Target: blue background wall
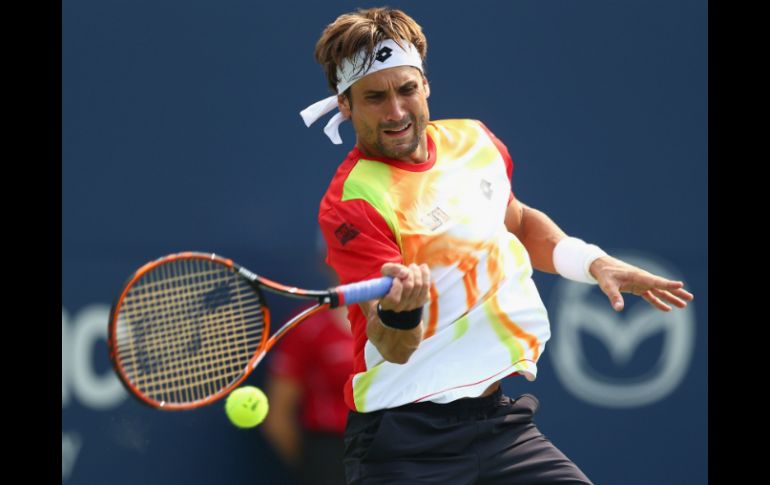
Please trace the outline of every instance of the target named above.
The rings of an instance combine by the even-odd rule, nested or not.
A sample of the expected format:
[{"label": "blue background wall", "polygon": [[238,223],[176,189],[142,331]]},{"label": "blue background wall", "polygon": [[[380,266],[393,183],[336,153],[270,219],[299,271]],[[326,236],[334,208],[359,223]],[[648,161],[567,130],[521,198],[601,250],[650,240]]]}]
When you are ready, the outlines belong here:
[{"label": "blue background wall", "polygon": [[[341,13],[380,2],[145,1],[78,0],[62,2],[62,481],[69,484],[101,483],[107,472],[112,484],[227,483],[243,480],[279,483],[286,477],[258,430],[239,431],[228,424],[220,405],[185,413],[163,413],[145,408],[126,396],[109,369],[105,343],[107,308],[126,277],[144,261],[178,250],[217,251],[275,280],[310,287],[327,285],[315,264],[316,208],[330,178],[354,139],[349,123],[343,129],[344,147],[331,145],[319,128],[305,129],[297,112],[328,94],[322,69],[313,61],[313,47],[324,26]],[[580,297],[562,279],[540,274],[535,277],[552,314],[554,338],[540,362],[537,382],[505,381],[507,394],[535,393],[541,402],[540,429],[598,483],[650,484],[706,483],[707,467],[708,224],[707,219],[707,5],[705,1],[387,2],[416,18],[430,41],[427,63],[432,118],[474,117],[483,120],[507,145],[515,163],[514,190],[521,200],[548,213],[565,231],[684,279],[697,301],[677,318],[645,312],[644,303],[627,295],[627,312],[614,316],[596,289]],[[587,305],[611,320],[619,335],[640,323],[661,329],[636,340],[626,358],[618,358],[608,341],[586,327],[566,348],[583,348],[587,376],[617,389],[655,379],[674,359],[681,372],[658,397],[615,406],[598,404],[571,388],[556,353],[571,315]],[[277,318],[288,312],[287,304],[275,302]],[[683,319],[676,336],[670,318]],[[259,369],[249,382],[261,384]]]}]

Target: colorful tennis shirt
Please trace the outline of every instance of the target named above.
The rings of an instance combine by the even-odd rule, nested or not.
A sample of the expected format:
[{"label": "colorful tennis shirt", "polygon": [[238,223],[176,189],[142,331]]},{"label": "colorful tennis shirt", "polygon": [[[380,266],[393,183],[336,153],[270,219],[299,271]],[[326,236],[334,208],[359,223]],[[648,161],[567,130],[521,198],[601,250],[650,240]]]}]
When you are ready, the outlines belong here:
[{"label": "colorful tennis shirt", "polygon": [[405,365],[387,362],[366,336],[366,318],[357,304],[347,308],[354,336],[354,369],[345,386],[345,401],[353,411],[368,412],[423,401],[446,403],[462,398],[478,396],[492,383],[516,372],[534,381],[537,371],[537,362],[550,335],[548,315],[532,279],[532,268],[526,248],[504,225],[505,212],[513,196],[511,182],[513,163],[505,146],[478,120],[441,120],[427,124],[429,158],[420,164],[366,157],[355,147],[338,169],[320,205],[319,222],[328,246],[327,261],[345,283],[381,276],[380,269],[385,262],[427,264],[431,271],[430,302],[423,308],[424,339]]}]

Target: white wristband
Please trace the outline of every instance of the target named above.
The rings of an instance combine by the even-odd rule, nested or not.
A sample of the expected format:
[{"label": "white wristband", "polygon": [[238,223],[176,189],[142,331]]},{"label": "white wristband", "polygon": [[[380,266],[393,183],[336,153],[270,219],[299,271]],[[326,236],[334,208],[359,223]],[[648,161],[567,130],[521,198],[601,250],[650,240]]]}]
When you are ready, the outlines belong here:
[{"label": "white wristband", "polygon": [[555,246],[553,254],[553,263],[558,273],[565,278],[572,280],[589,284],[597,284],[597,280],[593,277],[589,271],[590,266],[597,258],[608,255],[602,249],[595,245],[586,243],[580,239],[572,237],[565,237]]}]

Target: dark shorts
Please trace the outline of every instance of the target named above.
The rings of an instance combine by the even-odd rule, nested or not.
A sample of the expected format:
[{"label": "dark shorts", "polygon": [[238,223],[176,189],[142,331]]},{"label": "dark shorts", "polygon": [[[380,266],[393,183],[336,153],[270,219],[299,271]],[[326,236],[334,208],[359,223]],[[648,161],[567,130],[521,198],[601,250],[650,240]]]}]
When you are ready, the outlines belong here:
[{"label": "dark shorts", "polygon": [[345,485],[345,474],[342,462],[344,453],[343,446],[343,437],[339,434],[307,431],[303,431],[303,455],[300,461],[300,467],[298,471],[297,483],[301,484],[324,485]]},{"label": "dark shorts", "polygon": [[539,407],[539,401],[533,395],[525,394],[515,399],[505,396],[499,388],[496,393],[483,398],[463,399],[446,404],[425,402],[369,413],[350,412],[345,435],[345,471],[348,484],[391,484],[440,483],[444,485],[465,484],[592,484],[583,472],[545,437],[535,426],[533,418]]}]

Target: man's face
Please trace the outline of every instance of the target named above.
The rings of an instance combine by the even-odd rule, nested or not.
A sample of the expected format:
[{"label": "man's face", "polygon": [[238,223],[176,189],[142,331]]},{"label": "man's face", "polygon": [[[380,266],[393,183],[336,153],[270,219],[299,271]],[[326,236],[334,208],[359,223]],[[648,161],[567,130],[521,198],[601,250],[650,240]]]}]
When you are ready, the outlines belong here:
[{"label": "man's face", "polygon": [[341,97],[341,111],[349,114],[357,135],[357,143],[360,150],[366,155],[389,158],[409,162],[423,162],[427,157],[427,143],[425,131],[429,117],[427,101],[429,94],[429,85],[418,69],[406,65],[382,70],[366,76],[351,86],[352,108],[345,97]]}]

